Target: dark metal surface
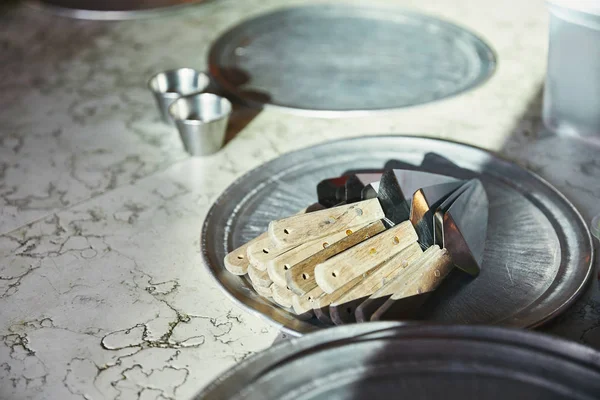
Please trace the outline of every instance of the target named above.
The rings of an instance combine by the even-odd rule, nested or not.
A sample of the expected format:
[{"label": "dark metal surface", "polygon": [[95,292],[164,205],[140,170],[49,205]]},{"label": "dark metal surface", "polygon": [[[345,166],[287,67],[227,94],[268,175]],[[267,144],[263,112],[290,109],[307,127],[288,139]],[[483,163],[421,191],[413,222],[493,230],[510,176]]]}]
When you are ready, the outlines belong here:
[{"label": "dark metal surface", "polygon": [[413,195],[413,199],[411,203],[410,220],[414,227],[419,238],[419,243],[426,248],[434,244],[434,214],[438,207],[456,190],[466,182],[463,181],[446,183],[423,187],[416,191]]},{"label": "dark metal surface", "polygon": [[444,183],[455,182],[457,179],[441,174],[435,174],[426,172],[398,169],[386,171],[381,178],[377,196],[387,219],[393,224],[397,224],[404,221],[408,220],[410,216],[410,204],[414,193],[422,187]]},{"label": "dark metal surface", "polygon": [[382,173],[365,173],[361,174],[354,174],[350,176],[346,184],[345,189],[346,193],[345,197],[347,203],[350,203],[362,200],[364,200],[362,196],[363,190],[369,185],[374,182],[378,181],[381,177]]},{"label": "dark metal surface", "polygon": [[351,175],[345,175],[340,177],[328,178],[323,180],[316,185],[317,196],[319,204],[321,204],[326,207],[332,207],[346,201],[347,192],[346,189],[346,184]]},{"label": "dark metal surface", "polygon": [[246,21],[232,29],[215,42],[209,56],[209,70],[221,86],[237,97],[251,104],[275,106],[280,108],[329,116],[351,113],[361,113],[412,106],[451,96],[480,84],[490,76],[495,68],[495,57],[491,49],[480,38],[458,26],[432,17],[396,8],[378,8],[349,5],[312,5],[281,10]]},{"label": "dark metal surface", "polygon": [[434,243],[444,248],[444,236],[443,223],[445,214],[460,195],[461,195],[472,185],[472,181],[470,179],[468,182],[453,192],[446,198],[434,213]]},{"label": "dark metal surface", "polygon": [[433,235],[435,243],[449,251],[453,263],[459,268],[473,276],[479,276],[486,240],[489,204],[484,186],[478,179],[472,179],[449,195],[442,203],[434,215],[434,230]]},{"label": "dark metal surface", "polygon": [[200,399],[387,399],[391,398],[434,399],[597,399],[600,392],[600,354],[593,349],[542,334],[518,330],[488,327],[405,325],[397,323],[379,322],[338,327],[280,343],[246,360],[221,376],[195,398]]},{"label": "dark metal surface", "polygon": [[[534,174],[483,150],[456,143],[419,137],[381,136],[336,141],[285,155],[250,172],[231,185],[214,204],[205,221],[202,234],[202,252],[210,273],[230,298],[250,311],[262,316],[292,334],[302,334],[318,329],[320,325],[316,320],[302,321],[254,293],[247,279],[229,274],[222,265],[225,254],[265,231],[269,222],[291,214],[316,200],[315,185],[325,178],[340,175],[348,170],[393,168],[398,161],[418,166],[425,160],[430,167],[438,165],[458,177],[477,176],[483,184],[489,199],[488,231],[481,273],[475,280],[460,271],[453,272],[428,300],[424,306],[422,318],[433,321],[442,322],[532,327],[547,321],[566,309],[579,295],[590,275],[593,253],[590,233],[580,215],[562,195]],[[457,164],[459,168],[448,169],[439,156]]]},{"label": "dark metal surface", "polygon": [[26,4],[61,15],[76,18],[87,19],[110,20],[117,20],[141,18],[155,16],[167,12],[174,12],[191,5],[209,1],[211,0],[28,0]]},{"label": "dark metal surface", "polygon": [[480,181],[473,179],[468,187],[452,204],[443,216],[443,228],[444,246],[450,254],[452,261],[457,267],[474,276],[479,274],[484,253],[486,238],[489,204],[485,190]]}]

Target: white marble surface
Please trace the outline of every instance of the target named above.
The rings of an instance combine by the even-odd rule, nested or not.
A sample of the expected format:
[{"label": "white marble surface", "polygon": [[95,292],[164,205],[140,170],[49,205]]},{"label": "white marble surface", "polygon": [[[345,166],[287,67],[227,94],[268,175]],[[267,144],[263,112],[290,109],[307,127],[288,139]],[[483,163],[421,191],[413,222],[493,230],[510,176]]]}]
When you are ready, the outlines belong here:
[{"label": "white marble surface", "polygon": [[[498,2],[466,0],[385,1],[435,14],[470,28],[492,44],[500,61],[495,75],[481,87],[451,99],[374,117],[339,120],[306,118],[273,111],[260,112],[220,153],[203,159],[190,159],[183,151],[176,132],[161,124],[144,82],[153,72],[182,65],[204,68],[209,43],[230,26],[249,16],[282,6],[277,0],[217,0],[177,15],[146,20],[122,22],[78,21],[51,16],[25,7],[5,6],[0,12],[0,108],[0,340],[0,398],[99,398],[138,399],[189,398],[218,374],[248,355],[272,344],[278,331],[231,304],[204,272],[198,246],[201,223],[210,204],[231,181],[248,170],[287,151],[335,138],[377,133],[420,134],[452,139],[499,151],[538,170],[584,208],[590,218],[600,196],[600,169],[589,146],[582,146],[592,159],[572,167],[584,171],[585,178],[580,187],[569,187],[570,158],[555,155],[563,146],[544,146],[535,133],[539,124],[539,99],[545,65],[547,21],[543,0]],[[600,302],[596,281],[588,296],[552,331],[600,346]],[[307,1],[293,0],[288,5]]]},{"label": "white marble surface", "polygon": [[3,236],[0,240],[4,276],[15,276],[12,280],[2,280],[2,343],[0,353],[3,369],[0,386],[5,395],[20,397],[51,395],[54,399],[87,396],[94,398],[153,398],[157,396],[187,398],[218,372],[271,342],[276,335],[276,331],[257,319],[235,309],[222,295],[204,271],[199,256],[199,227],[212,198],[224,187],[222,183],[207,176],[210,161],[190,159],[130,186],[125,186],[50,216]]}]

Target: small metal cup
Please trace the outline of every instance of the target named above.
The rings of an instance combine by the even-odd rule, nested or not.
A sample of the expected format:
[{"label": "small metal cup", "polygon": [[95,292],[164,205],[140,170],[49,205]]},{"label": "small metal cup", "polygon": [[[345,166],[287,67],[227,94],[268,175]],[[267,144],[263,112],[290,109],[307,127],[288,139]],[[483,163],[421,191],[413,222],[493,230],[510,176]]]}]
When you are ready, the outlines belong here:
[{"label": "small metal cup", "polygon": [[210,83],[210,79],[208,75],[200,71],[189,68],[180,68],[159,73],[150,78],[148,85],[154,96],[163,121],[170,124],[174,123],[169,116],[168,108],[174,101],[183,96],[201,92],[207,89]]},{"label": "small metal cup", "polygon": [[202,156],[212,154],[218,151],[223,145],[224,140],[229,117],[232,111],[232,105],[227,99],[210,93],[201,93],[177,99],[169,108],[170,117],[174,120],[186,150],[190,154],[194,156]]}]

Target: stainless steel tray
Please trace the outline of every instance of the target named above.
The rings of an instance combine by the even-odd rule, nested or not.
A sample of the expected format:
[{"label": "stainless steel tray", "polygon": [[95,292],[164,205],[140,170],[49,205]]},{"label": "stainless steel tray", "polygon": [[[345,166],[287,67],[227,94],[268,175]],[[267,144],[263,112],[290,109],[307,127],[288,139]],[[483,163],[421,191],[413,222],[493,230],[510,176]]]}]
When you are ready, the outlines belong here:
[{"label": "stainless steel tray", "polygon": [[494,53],[485,42],[462,27],[428,16],[396,8],[361,7],[346,4],[342,5],[313,5],[284,9],[243,22],[226,33],[215,42],[209,54],[209,70],[219,84],[236,97],[249,103],[283,108],[289,111],[317,113],[321,116],[332,116],[362,113],[412,106],[451,96],[480,84],[492,74],[496,65]]},{"label": "stainless steel tray", "polygon": [[451,326],[407,326],[397,323],[379,322],[335,328],[280,343],[240,363],[217,379],[194,398],[203,400],[224,399],[312,399],[380,399],[399,398],[422,399],[544,399],[595,399],[600,392],[600,354],[590,348],[538,333],[493,327]]},{"label": "stainless steel tray", "polygon": [[[218,198],[206,217],[202,233],[202,252],[209,271],[230,298],[250,311],[259,314],[291,334],[303,334],[319,328],[318,320],[300,321],[291,314],[255,294],[246,278],[234,276],[226,271],[223,264],[225,254],[265,231],[269,221],[290,215],[316,201],[316,184],[323,179],[340,175],[350,169],[376,169],[394,165],[393,160],[418,165],[433,153],[440,155],[463,168],[462,174],[478,176],[485,186],[490,202],[487,240],[481,275],[473,281],[459,273],[451,275],[427,302],[424,318],[430,321],[466,324],[489,324],[518,327],[534,327],[551,319],[567,308],[581,292],[591,274],[593,253],[592,240],[586,225],[577,210],[556,190],[536,175],[487,151],[457,143],[420,137],[392,136],[376,136],[335,141],[284,155],[248,173],[236,181]],[[441,166],[439,172],[449,172]]]},{"label": "stainless steel tray", "polygon": [[55,14],[74,18],[96,20],[122,20],[152,17],[166,13],[172,13],[180,11],[184,8],[202,2],[206,2],[210,0],[27,0],[26,4]]}]

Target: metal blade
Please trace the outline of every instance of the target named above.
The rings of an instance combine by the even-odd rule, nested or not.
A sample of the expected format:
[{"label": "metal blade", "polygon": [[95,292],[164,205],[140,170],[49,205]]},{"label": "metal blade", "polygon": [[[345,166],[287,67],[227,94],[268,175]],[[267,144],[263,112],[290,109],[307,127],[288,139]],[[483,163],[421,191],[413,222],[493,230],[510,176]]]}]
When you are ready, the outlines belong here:
[{"label": "metal blade", "polygon": [[419,171],[403,170],[391,170],[385,172],[381,178],[378,193],[378,198],[388,221],[392,225],[408,220],[410,216],[410,209],[408,200],[412,199],[412,195],[420,188],[444,183],[457,182],[457,179],[447,176]]},{"label": "metal blade", "polygon": [[441,155],[434,153],[426,153],[421,164],[420,169],[426,171],[443,171],[447,174],[464,180],[476,179],[478,174],[471,170],[460,167]]},{"label": "metal blade", "polygon": [[470,188],[473,183],[472,180],[469,180],[456,190],[441,203],[434,214],[432,223],[433,227],[434,244],[444,247],[443,228],[443,217],[445,213],[459,196],[463,193]]},{"label": "metal blade", "polygon": [[469,181],[468,187],[452,204],[443,216],[443,234],[444,246],[449,252],[453,262],[457,267],[475,276],[479,273],[484,251],[487,228],[489,202],[483,185],[478,179]]},{"label": "metal blade", "polygon": [[345,185],[350,176],[341,176],[334,178],[326,179],[320,182],[317,186],[317,192],[318,202],[324,206],[329,208],[334,206],[345,200]]},{"label": "metal blade", "polygon": [[419,189],[414,193],[410,213],[410,220],[414,227],[419,238],[419,242],[422,248],[426,249],[434,244],[434,233],[433,214],[444,201],[455,191],[465,184],[466,181],[457,181],[430,186]]},{"label": "metal blade", "polygon": [[350,203],[362,200],[362,192],[366,186],[372,183],[380,180],[382,173],[356,173],[358,174],[350,175],[345,184],[345,199],[346,203]]},{"label": "metal blade", "polygon": [[373,198],[377,198],[380,184],[380,180],[375,182],[371,183],[365,187],[362,191],[361,196],[362,200],[372,199]]},{"label": "metal blade", "polygon": [[380,179],[382,172],[377,173],[360,173],[342,176],[323,180],[317,186],[317,190],[318,202],[328,208],[336,206],[345,203],[350,203],[362,200],[361,194],[364,187],[370,183]]}]

